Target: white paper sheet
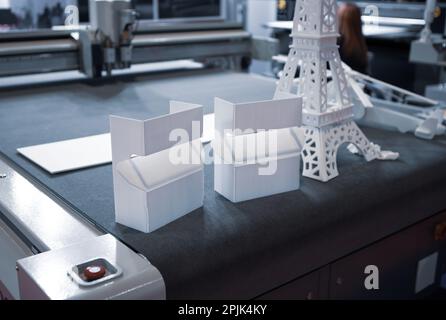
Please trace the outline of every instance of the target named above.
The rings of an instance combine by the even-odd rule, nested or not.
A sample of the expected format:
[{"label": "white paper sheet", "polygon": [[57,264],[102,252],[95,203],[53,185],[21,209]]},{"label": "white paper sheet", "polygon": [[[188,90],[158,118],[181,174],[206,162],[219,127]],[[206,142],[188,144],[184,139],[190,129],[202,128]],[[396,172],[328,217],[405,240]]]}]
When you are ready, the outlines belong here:
[{"label": "white paper sheet", "polygon": [[[111,137],[109,133],[104,134],[69,140],[27,147],[17,149],[18,153],[35,163],[50,173],[55,174],[93,167],[99,165],[108,164],[112,162],[111,144]],[[214,138],[214,114],[208,114],[203,117],[203,132],[202,143],[211,142]]]},{"label": "white paper sheet", "polygon": [[89,167],[104,164],[111,163],[111,143],[110,134],[98,135],[52,143],[16,149],[19,153],[52,174],[55,174]]}]

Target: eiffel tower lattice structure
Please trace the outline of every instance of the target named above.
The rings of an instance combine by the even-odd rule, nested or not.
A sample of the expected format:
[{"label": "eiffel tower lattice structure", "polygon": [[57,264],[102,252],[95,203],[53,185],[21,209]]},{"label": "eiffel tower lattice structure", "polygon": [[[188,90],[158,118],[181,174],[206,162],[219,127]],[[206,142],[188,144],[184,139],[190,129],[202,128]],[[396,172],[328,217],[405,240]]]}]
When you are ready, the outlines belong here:
[{"label": "eiffel tower lattice structure", "polygon": [[[340,146],[346,143],[352,143],[357,147],[367,161],[375,160],[379,156],[378,146],[371,143],[353,120],[353,105],[350,99],[347,80],[341,62],[337,40],[338,36],[337,21],[337,0],[297,0],[295,10],[293,22],[293,30],[291,36],[293,40],[287,60],[275,94],[275,99],[280,98],[283,93],[292,93],[295,78],[298,66],[300,65],[298,95],[303,95],[303,125],[305,129],[305,142],[302,154],[304,164],[303,175],[307,177],[326,182],[338,176],[337,161],[337,152]],[[330,71],[336,95],[330,99],[328,95],[328,71]]]}]

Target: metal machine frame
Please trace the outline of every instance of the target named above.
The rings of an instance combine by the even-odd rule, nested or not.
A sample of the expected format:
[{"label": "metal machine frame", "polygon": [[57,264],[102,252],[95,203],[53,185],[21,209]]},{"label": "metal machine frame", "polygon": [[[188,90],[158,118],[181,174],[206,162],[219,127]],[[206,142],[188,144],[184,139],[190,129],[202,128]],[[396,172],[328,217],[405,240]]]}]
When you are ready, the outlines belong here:
[{"label": "metal machine frame", "polygon": [[[4,240],[0,244],[2,255],[0,263],[0,290],[2,296],[17,299],[123,299],[129,298],[146,299],[165,299],[165,290],[164,281],[158,270],[145,258],[135,252],[84,218],[40,186],[35,185],[18,171],[20,170],[0,156],[0,210],[2,217],[0,221],[0,238]],[[64,258],[70,250],[70,259],[79,264],[97,256],[106,258],[124,271],[122,276],[88,289],[77,286],[68,275],[69,265],[61,267],[62,263],[74,264]],[[46,269],[50,275],[55,262],[58,261],[58,280],[50,280],[44,276]],[[65,282],[63,290],[53,290],[54,281]],[[93,247],[93,252],[86,253],[89,249]],[[30,281],[31,273],[34,280]]]},{"label": "metal machine frame", "polygon": [[[440,103],[376,79],[353,70],[344,64],[350,88],[353,94],[355,107],[356,118],[361,123],[372,126],[390,129],[395,129],[403,133],[409,132],[413,132],[416,137],[423,139],[432,139],[436,136],[445,134],[446,128],[443,124],[445,117],[444,105]],[[367,93],[363,90],[366,89],[371,92]]]},{"label": "metal machine frame", "polygon": [[[92,24],[57,28],[53,30],[15,31],[0,34],[0,76],[11,76],[59,71],[77,70],[92,78],[102,77],[106,71],[109,76],[114,69],[128,68],[134,64],[138,64],[181,59],[190,59],[210,65],[217,65],[233,69],[242,69],[242,61],[250,58],[269,59],[278,52],[278,42],[274,39],[254,39],[244,28],[244,16],[240,17],[243,12],[234,0],[221,1],[225,9],[221,17],[190,19],[169,19],[133,21],[134,11],[129,8],[129,0],[104,1],[100,0],[90,0],[90,7],[106,4],[107,12],[117,21],[109,23],[102,10],[90,10]],[[260,45],[263,50],[256,50]]]}]

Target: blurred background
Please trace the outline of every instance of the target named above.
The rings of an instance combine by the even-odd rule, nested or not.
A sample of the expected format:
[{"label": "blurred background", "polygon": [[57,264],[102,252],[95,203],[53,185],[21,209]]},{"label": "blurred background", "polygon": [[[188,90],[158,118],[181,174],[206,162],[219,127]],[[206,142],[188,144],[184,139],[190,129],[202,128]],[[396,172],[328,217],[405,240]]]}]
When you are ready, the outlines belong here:
[{"label": "blurred background", "polygon": [[[421,0],[415,1],[370,1],[347,1],[353,3],[360,9],[362,14],[363,30],[368,52],[368,63],[367,72],[377,78],[411,91],[423,94],[427,85],[442,81],[442,69],[435,65],[410,63],[409,59],[411,42],[417,39],[424,25],[424,10],[426,2]],[[290,39],[290,21],[293,16],[295,1],[291,0],[132,0],[132,5],[138,13],[138,26],[142,31],[162,25],[173,25],[184,22],[211,22],[235,21],[243,24],[245,29],[255,36],[272,36],[280,41],[280,54],[287,55]],[[0,0],[0,32],[5,33],[13,31],[29,31],[39,29],[48,29],[64,25],[66,17],[65,8],[70,5],[76,5],[79,9],[80,24],[89,24],[89,9],[88,0]],[[251,66],[251,71],[276,77],[284,65],[278,60],[260,62],[253,60]],[[441,0],[436,3],[441,10],[432,25],[432,32],[444,34],[446,1]],[[339,1],[340,5],[346,1]]]}]

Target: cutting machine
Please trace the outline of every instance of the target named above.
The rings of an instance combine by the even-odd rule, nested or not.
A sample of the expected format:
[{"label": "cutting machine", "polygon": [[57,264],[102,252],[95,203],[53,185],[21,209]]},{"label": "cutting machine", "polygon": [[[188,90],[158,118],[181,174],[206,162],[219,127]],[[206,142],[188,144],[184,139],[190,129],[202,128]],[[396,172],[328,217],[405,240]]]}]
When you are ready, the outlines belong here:
[{"label": "cutting machine", "polygon": [[51,30],[25,31],[13,31],[0,34],[0,76],[8,76],[59,71],[79,71],[91,78],[95,78],[111,74],[113,70],[127,68],[135,64],[184,59],[191,59],[211,65],[223,66],[229,69],[240,69],[248,67],[250,58],[267,59],[277,52],[278,42],[273,39],[255,39],[244,29],[243,2],[233,1],[222,1],[222,10],[225,14],[218,18],[195,20],[185,18],[172,21],[138,20],[136,11],[132,8],[130,0],[90,0],[89,5],[90,25],[72,25],[61,27],[55,27]]},{"label": "cutting machine", "polygon": [[[401,161],[365,163],[354,155],[340,152],[337,156],[340,176],[326,185],[302,177],[300,190],[234,204],[215,192],[212,164],[204,167],[204,207],[148,234],[115,223],[112,166],[106,165],[54,175],[49,174],[17,153],[17,148],[107,133],[110,114],[145,119],[165,114],[168,100],[178,100],[204,105],[204,113],[213,113],[214,96],[237,103],[272,99],[276,86],[275,79],[233,71],[245,68],[250,58],[271,56],[277,42],[255,40],[243,27],[243,20],[237,19],[240,1],[226,1],[226,18],[194,21],[146,22],[136,19],[127,1],[98,1],[91,5],[111,7],[99,10],[118,22],[111,26],[99,17],[90,26],[69,26],[61,29],[5,33],[0,36],[0,200],[0,299],[275,299],[410,298],[427,295],[440,285],[446,286],[446,222],[445,205],[446,152],[444,135],[430,140],[417,139],[411,135],[363,127],[369,139],[401,154]],[[167,61],[190,58],[206,66],[216,66],[220,68],[121,75],[123,69],[147,62]],[[365,267],[377,265],[381,277],[380,290],[368,290],[364,287]],[[54,71],[75,71],[76,77],[62,82]],[[11,75],[26,75],[27,86],[11,85],[19,81]],[[40,83],[50,78],[54,83]],[[39,83],[28,84],[32,78]]]},{"label": "cutting machine", "polygon": [[[158,270],[145,258],[87,219],[81,217],[70,207],[23,176],[15,165],[0,158],[0,210],[1,214],[0,227],[0,298],[23,299],[164,299],[166,295],[164,280]],[[8,77],[36,74],[46,74],[63,71],[78,71],[88,78],[111,77],[116,70],[129,69],[132,65],[184,59],[200,62],[204,66],[218,66],[225,69],[247,69],[251,58],[267,59],[276,54],[277,42],[273,39],[255,39],[244,28],[243,8],[235,1],[222,1],[222,9],[225,14],[213,19],[178,19],[166,22],[139,20],[130,0],[89,0],[89,24],[55,27],[51,30],[22,31],[18,30],[0,34],[0,76],[8,81]],[[100,276],[97,280],[91,270],[96,271]],[[62,273],[54,273],[53,270],[66,270]]]}]

